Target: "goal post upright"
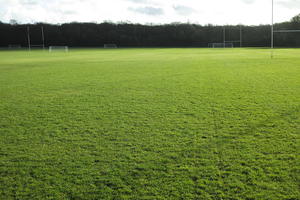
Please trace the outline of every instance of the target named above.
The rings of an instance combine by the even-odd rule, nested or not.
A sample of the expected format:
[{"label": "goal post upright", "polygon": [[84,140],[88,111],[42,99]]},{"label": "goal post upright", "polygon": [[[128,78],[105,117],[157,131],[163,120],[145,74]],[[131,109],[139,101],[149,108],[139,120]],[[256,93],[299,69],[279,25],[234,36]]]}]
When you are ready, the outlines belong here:
[{"label": "goal post upright", "polygon": [[272,1],[272,7],[271,5],[272,9],[272,13],[271,16],[272,14],[271,25],[271,58],[273,58],[274,50],[274,0],[270,0]]},{"label": "goal post upright", "polygon": [[45,50],[45,43],[44,30],[43,26],[41,26],[41,29],[42,41],[43,50]]},{"label": "goal post upright", "polygon": [[240,49],[242,46],[242,25],[240,23]]},{"label": "goal post upright", "polygon": [[31,46],[30,35],[30,28],[31,27],[27,26],[27,32],[28,46],[28,50],[30,51],[31,50]]},{"label": "goal post upright", "polygon": [[223,30],[223,43],[225,45],[223,45],[225,49],[226,39],[226,29],[224,25]]}]

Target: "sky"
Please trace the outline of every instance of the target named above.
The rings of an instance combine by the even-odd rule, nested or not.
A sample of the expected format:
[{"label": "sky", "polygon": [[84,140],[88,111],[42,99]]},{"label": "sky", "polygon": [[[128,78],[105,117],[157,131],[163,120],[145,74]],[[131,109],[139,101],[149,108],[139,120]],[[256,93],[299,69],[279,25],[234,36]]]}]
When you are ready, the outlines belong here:
[{"label": "sky", "polygon": [[[152,23],[156,24],[160,24],[176,22],[189,23],[222,25],[231,24],[243,24],[248,25],[271,24],[271,0],[0,0],[0,21],[5,22],[9,22],[13,19],[20,23],[33,23],[40,22],[55,23],[78,22],[93,22],[100,23],[104,21],[121,22],[128,22],[146,24]],[[275,22],[289,21],[292,17],[300,13],[300,0],[274,0],[274,15]]]}]

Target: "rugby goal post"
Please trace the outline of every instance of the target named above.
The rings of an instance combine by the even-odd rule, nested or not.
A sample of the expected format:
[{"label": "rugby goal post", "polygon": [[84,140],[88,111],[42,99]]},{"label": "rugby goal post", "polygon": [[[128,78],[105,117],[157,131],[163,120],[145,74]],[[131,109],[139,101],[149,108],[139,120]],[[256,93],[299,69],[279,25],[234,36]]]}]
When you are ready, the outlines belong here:
[{"label": "rugby goal post", "polygon": [[271,0],[271,14],[272,18],[271,23],[271,48],[270,46],[271,50],[271,58],[275,57],[274,56],[274,49],[275,45],[274,36],[275,33],[300,33],[300,29],[292,30],[273,30],[275,29],[274,26],[274,1],[276,0]]},{"label": "rugby goal post", "polygon": [[42,45],[41,43],[35,44],[31,44],[31,39],[30,28],[31,27],[27,26],[27,34],[28,48],[29,52],[32,48],[42,48],[44,51],[45,47],[45,43],[44,30],[43,25],[41,28],[41,33],[42,41]]},{"label": "rugby goal post", "polygon": [[49,52],[58,51],[68,52],[69,50],[68,46],[49,46]]},{"label": "rugby goal post", "polygon": [[117,48],[117,45],[115,44],[104,44],[104,48]]}]

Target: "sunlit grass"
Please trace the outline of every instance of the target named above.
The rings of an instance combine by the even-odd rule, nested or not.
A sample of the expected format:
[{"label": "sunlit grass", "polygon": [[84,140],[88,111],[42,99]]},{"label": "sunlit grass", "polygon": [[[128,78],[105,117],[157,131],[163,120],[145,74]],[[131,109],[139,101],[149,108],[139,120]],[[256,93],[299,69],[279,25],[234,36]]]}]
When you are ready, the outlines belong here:
[{"label": "sunlit grass", "polygon": [[270,59],[270,51],[266,49],[121,49],[107,50],[71,49],[69,53],[40,51],[0,51],[0,199],[250,199],[300,199],[300,155],[300,49],[285,49],[275,50],[275,59]]}]

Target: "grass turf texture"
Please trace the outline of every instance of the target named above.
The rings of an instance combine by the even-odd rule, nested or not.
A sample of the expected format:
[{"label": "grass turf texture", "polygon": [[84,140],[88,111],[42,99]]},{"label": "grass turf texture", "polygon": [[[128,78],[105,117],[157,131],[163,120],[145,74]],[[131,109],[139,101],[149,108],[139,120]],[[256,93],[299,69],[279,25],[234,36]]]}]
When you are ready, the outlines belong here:
[{"label": "grass turf texture", "polygon": [[299,158],[300,108],[300,49],[284,49],[276,50],[274,60],[270,59],[270,52],[266,49],[133,49],[101,50],[77,49],[68,53],[58,52],[51,53],[39,51],[0,51],[0,58],[0,199],[207,199],[249,199],[295,200],[300,199],[300,162]]}]

